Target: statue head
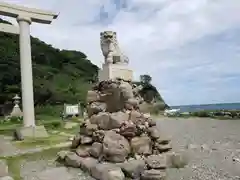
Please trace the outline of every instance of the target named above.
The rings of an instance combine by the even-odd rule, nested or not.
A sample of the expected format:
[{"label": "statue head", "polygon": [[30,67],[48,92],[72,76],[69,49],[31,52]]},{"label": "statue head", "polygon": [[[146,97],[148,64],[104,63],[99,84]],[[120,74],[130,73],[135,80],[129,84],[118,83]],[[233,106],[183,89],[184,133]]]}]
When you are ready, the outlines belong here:
[{"label": "statue head", "polygon": [[101,40],[104,41],[113,42],[116,38],[116,32],[112,31],[103,31],[105,32],[101,32],[100,35]]}]

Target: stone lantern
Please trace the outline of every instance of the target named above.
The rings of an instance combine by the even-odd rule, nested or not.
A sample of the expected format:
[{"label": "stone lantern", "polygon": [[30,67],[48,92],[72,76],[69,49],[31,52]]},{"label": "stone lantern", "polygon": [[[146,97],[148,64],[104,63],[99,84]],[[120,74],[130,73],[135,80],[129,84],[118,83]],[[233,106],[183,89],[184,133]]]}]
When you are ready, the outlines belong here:
[{"label": "stone lantern", "polygon": [[19,105],[21,98],[16,94],[13,98],[14,106],[12,111],[10,115],[11,117],[15,116],[13,117],[22,117],[22,115],[23,117],[22,112],[19,106]]}]

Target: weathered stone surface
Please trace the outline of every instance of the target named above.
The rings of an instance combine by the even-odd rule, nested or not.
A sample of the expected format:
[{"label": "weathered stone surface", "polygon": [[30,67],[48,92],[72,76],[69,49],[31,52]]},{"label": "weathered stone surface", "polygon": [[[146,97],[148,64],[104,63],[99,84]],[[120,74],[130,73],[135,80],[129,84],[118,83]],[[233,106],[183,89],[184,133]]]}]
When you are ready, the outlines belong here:
[{"label": "weathered stone surface", "polygon": [[83,158],[78,156],[77,154],[73,152],[69,152],[65,157],[65,165],[72,167],[79,168],[81,165],[81,161],[82,163]]},{"label": "weathered stone surface", "polygon": [[3,177],[8,175],[8,166],[6,161],[4,160],[0,160],[0,177]]},{"label": "weathered stone surface", "polygon": [[131,145],[133,152],[139,154],[148,155],[152,154],[151,139],[147,136],[143,136],[139,137],[135,137],[131,139]]},{"label": "weathered stone surface", "polygon": [[91,175],[95,178],[99,180],[99,178],[100,180],[102,176],[102,172],[116,166],[113,165],[108,163],[99,164],[101,163],[98,164],[95,166],[91,168]]},{"label": "weathered stone surface", "polygon": [[143,160],[129,160],[129,161],[122,163],[118,164],[119,168],[120,166],[126,177],[127,177],[135,179],[140,177],[141,173],[144,171],[145,165],[145,161]]},{"label": "weathered stone surface", "polygon": [[61,160],[65,160],[66,155],[70,152],[68,151],[66,151],[62,150],[64,151],[59,151],[57,154],[58,159]]},{"label": "weathered stone surface", "polygon": [[80,134],[83,134],[88,136],[92,136],[93,132],[97,131],[98,129],[98,128],[97,124],[86,123],[85,126],[81,127],[80,128]]},{"label": "weathered stone surface", "polygon": [[98,164],[98,161],[95,159],[91,157],[85,157],[87,158],[83,158],[80,162],[80,166],[82,170],[90,173],[92,168]]},{"label": "weathered stone surface", "polygon": [[98,164],[91,169],[91,175],[95,178],[99,180],[124,180],[125,178],[125,177],[122,171],[121,172],[121,168],[117,167],[118,166],[111,164],[107,163],[105,164]]},{"label": "weathered stone surface", "polygon": [[90,156],[89,152],[87,151],[92,147],[80,146],[76,149],[76,154],[81,157],[86,157]]},{"label": "weathered stone surface", "polygon": [[101,155],[103,147],[104,146],[100,143],[96,142],[95,143],[94,142],[89,150],[89,154],[94,157],[97,158]]},{"label": "weathered stone surface", "polygon": [[109,113],[103,112],[102,112],[98,114],[93,116],[90,118],[90,122],[93,124],[97,124],[100,129],[107,130],[109,129],[110,120],[110,116]]},{"label": "weathered stone surface", "polygon": [[86,136],[82,135],[81,138],[81,144],[83,145],[87,144],[91,144],[93,142],[92,137],[88,136]]},{"label": "weathered stone surface", "polygon": [[141,176],[141,180],[166,180],[166,172],[162,170],[158,170],[150,169],[152,170],[147,170],[143,171],[142,175]]},{"label": "weathered stone surface", "polygon": [[115,168],[113,168],[106,171],[103,171],[102,178],[102,180],[125,180],[125,178],[124,174],[121,169],[122,168],[117,167]]},{"label": "weathered stone surface", "polygon": [[120,89],[119,89],[117,84],[113,83],[112,85],[111,83],[111,87],[110,85],[106,91],[105,89],[104,96],[101,97],[102,100],[103,98],[105,103],[106,101],[107,107],[107,111],[110,112],[116,112],[120,110],[124,107],[124,100],[122,98]]},{"label": "weathered stone surface", "polygon": [[36,126],[32,127],[23,127],[19,128],[14,131],[14,138],[17,140],[22,140],[26,138],[44,138],[48,137],[48,134],[44,126]]},{"label": "weathered stone surface", "polygon": [[148,128],[149,134],[152,139],[155,140],[159,138],[160,138],[160,133],[157,127],[155,126]]},{"label": "weathered stone surface", "polygon": [[130,138],[134,137],[136,134],[137,129],[135,124],[134,124],[130,122],[128,123],[124,123],[124,124],[120,129],[119,133],[123,136],[127,138],[127,139]]},{"label": "weathered stone surface", "polygon": [[158,151],[162,153],[162,152],[166,152],[171,150],[172,148],[171,144],[161,144],[155,143],[155,147]]},{"label": "weathered stone surface", "polygon": [[95,91],[90,90],[90,91],[87,92],[87,103],[90,103],[99,101],[100,99],[99,93]]},{"label": "weathered stone surface", "polygon": [[102,143],[105,135],[105,131],[103,130],[99,130],[94,132],[92,137],[94,142],[98,142]]},{"label": "weathered stone surface", "polygon": [[164,145],[169,144],[170,140],[170,138],[163,134],[159,135],[161,136],[155,141],[159,144],[163,144]]},{"label": "weathered stone surface", "polygon": [[129,116],[129,120],[133,122],[134,124],[139,125],[144,124],[145,121],[143,117],[142,116],[142,115],[139,111],[135,110],[134,110],[130,112]]},{"label": "weathered stone surface", "polygon": [[139,104],[139,100],[138,100],[135,98],[132,98],[128,99],[125,103],[125,108],[128,110],[132,110],[137,109]]},{"label": "weathered stone surface", "polygon": [[187,165],[189,160],[188,161],[188,157],[187,154],[182,153],[178,153],[172,152],[173,153],[169,153],[168,156],[168,160],[171,168],[183,168]]},{"label": "weathered stone surface", "polygon": [[76,134],[73,139],[72,142],[71,148],[75,149],[76,148],[81,144],[81,135],[80,134]]},{"label": "weathered stone surface", "polygon": [[132,86],[127,82],[122,81],[119,87],[125,100],[127,100],[131,98],[134,98]]},{"label": "weathered stone surface", "polygon": [[157,126],[156,125],[156,121],[150,118],[147,118],[147,122],[149,123],[149,127]]},{"label": "weathered stone surface", "polygon": [[111,162],[124,162],[126,157],[127,157],[130,152],[130,147],[128,141],[122,136],[113,131],[110,131],[106,132],[103,142],[103,153],[105,158]]},{"label": "weathered stone surface", "polygon": [[163,154],[158,154],[160,155],[151,155],[146,158],[146,162],[147,164],[150,169],[163,169],[167,168],[168,163],[167,162],[167,156]]},{"label": "weathered stone surface", "polygon": [[111,129],[120,128],[123,123],[129,119],[129,115],[126,113],[120,111],[118,112],[111,113],[110,118],[110,125],[109,129]]},{"label": "weathered stone surface", "polygon": [[106,109],[106,103],[100,102],[95,102],[91,103],[91,104],[87,106],[87,112],[89,117],[90,117],[94,114],[96,114],[100,112],[104,112]]}]

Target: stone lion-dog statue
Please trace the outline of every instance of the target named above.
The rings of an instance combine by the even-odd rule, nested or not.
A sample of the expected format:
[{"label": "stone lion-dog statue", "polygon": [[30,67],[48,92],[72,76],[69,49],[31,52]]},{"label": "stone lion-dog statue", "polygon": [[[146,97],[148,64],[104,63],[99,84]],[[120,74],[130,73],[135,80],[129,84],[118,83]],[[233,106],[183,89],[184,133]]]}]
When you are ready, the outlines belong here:
[{"label": "stone lion-dog statue", "polygon": [[116,32],[110,31],[105,31],[100,33],[100,38],[101,48],[103,55],[105,59],[105,64],[128,64],[129,62],[129,61],[128,57],[123,54],[120,49],[116,35]]}]

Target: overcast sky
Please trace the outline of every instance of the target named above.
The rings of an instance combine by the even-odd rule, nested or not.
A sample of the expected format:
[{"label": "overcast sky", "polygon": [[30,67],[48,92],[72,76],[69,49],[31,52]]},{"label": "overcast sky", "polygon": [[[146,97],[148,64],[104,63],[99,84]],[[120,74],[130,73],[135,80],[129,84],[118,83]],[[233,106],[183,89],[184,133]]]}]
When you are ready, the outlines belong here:
[{"label": "overcast sky", "polygon": [[32,35],[58,48],[63,49],[79,50],[85,53],[93,63],[100,67],[103,59],[100,49],[99,35],[101,31],[108,30],[113,30],[117,32],[119,42],[123,52],[130,58],[130,65],[134,72],[135,79],[141,74],[148,74],[152,76],[154,85],[156,86],[167,103],[172,105],[212,103],[233,102],[240,102],[240,0],[3,0],[7,2],[59,12],[59,17],[50,25],[32,24],[31,29]]}]

